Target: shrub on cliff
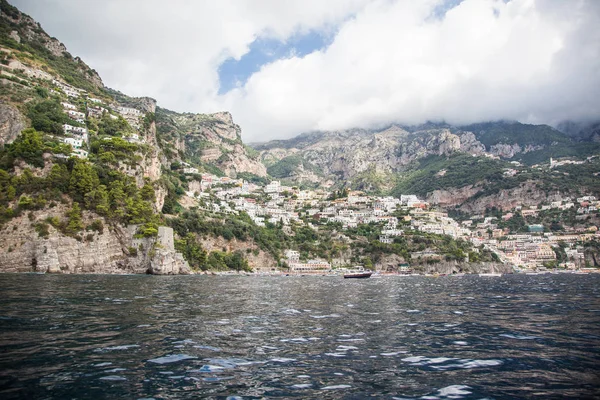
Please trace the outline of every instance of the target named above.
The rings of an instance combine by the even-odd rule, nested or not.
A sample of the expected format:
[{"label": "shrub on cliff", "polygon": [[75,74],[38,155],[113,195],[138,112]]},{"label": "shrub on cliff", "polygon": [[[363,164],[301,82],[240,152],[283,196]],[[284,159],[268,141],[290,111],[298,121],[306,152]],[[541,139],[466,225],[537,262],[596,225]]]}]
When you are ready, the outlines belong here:
[{"label": "shrub on cliff", "polygon": [[68,117],[64,112],[60,102],[56,99],[47,99],[38,101],[28,106],[27,116],[31,119],[32,127],[37,130],[53,134],[63,134],[63,124],[68,122]]},{"label": "shrub on cliff", "polygon": [[11,168],[14,161],[14,159],[21,159],[33,166],[42,168],[44,165],[43,155],[44,147],[43,137],[41,133],[36,131],[35,129],[30,128],[22,131],[22,133],[17,138],[8,148],[8,154],[10,159],[5,167]]},{"label": "shrub on cliff", "polygon": [[67,223],[65,229],[65,233],[72,236],[84,229],[84,225],[82,219],[81,209],[78,203],[74,202],[71,210],[66,213],[67,219],[68,217]]}]

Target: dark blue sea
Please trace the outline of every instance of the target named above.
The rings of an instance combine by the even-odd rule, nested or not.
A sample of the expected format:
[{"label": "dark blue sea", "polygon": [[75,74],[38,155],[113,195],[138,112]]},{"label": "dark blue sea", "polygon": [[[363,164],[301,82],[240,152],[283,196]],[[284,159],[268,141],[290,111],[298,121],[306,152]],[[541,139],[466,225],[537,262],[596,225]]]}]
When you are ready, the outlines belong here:
[{"label": "dark blue sea", "polygon": [[185,276],[19,275],[0,275],[0,399],[180,399],[203,398],[228,399],[289,398],[328,399],[555,399],[600,398],[600,275],[510,275],[499,277],[387,277],[348,281],[338,277]]}]

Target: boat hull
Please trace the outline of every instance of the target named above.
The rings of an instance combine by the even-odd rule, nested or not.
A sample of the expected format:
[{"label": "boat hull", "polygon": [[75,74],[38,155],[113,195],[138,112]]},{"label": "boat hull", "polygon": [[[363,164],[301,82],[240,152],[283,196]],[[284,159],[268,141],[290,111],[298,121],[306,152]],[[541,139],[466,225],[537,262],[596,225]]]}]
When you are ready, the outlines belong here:
[{"label": "boat hull", "polygon": [[351,278],[358,279],[362,279],[371,277],[372,273],[373,272],[364,272],[362,273],[358,273],[344,274],[344,279],[353,279]]}]

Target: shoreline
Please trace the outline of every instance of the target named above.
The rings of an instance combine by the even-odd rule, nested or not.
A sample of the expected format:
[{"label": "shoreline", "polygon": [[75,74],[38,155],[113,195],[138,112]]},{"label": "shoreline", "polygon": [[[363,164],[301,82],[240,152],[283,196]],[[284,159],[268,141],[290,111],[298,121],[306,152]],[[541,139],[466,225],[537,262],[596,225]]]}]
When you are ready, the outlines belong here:
[{"label": "shoreline", "polygon": [[[145,275],[160,276],[237,276],[260,277],[332,277],[343,277],[343,273],[335,272],[324,273],[320,272],[305,272],[301,273],[287,272],[249,272],[227,271],[205,271],[193,272],[186,274],[148,274],[122,273],[60,273],[38,272],[8,272],[0,271],[0,275],[50,275],[57,276],[61,275],[74,276],[88,276],[92,275],[105,276],[141,276]],[[483,277],[500,277],[506,275],[524,275],[522,276],[567,274],[576,275],[581,275],[600,274],[600,269],[589,268],[584,270],[560,270],[538,271],[523,271],[507,273],[467,273],[445,274],[430,274],[406,273],[374,272],[371,278],[396,277],[429,277],[433,278],[450,277],[478,276]]]}]

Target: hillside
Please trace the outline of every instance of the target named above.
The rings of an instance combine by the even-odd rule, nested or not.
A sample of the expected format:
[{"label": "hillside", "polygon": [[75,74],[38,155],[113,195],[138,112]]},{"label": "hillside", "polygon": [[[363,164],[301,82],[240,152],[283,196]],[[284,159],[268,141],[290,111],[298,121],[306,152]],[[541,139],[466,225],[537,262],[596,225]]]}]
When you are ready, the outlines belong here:
[{"label": "hillside", "polygon": [[[2,0],[0,4],[0,272],[115,273],[181,274],[204,271],[288,271],[316,264],[338,267],[361,264],[374,269],[396,272],[410,264],[415,271],[444,273],[512,270],[500,252],[492,251],[479,238],[512,232],[488,221],[469,228],[448,217],[443,208],[460,215],[516,212],[523,206],[569,208],[554,220],[543,220],[549,227],[586,233],[597,224],[600,167],[598,143],[585,141],[586,134],[569,136],[550,127],[501,121],[459,127],[438,123],[409,126],[392,125],[380,130],[351,129],[342,131],[308,133],[289,140],[279,140],[250,147],[242,142],[240,129],[230,113],[180,113],[156,106],[157,100],[147,97],[132,97],[103,85],[100,76],[80,59],[71,55],[62,43],[46,34],[37,22]],[[528,264],[536,268],[548,260],[534,259]],[[589,126],[577,132],[594,132]],[[510,223],[522,230],[524,224]]]},{"label": "hillside", "polygon": [[[414,126],[392,126],[379,131],[354,130],[305,134],[289,140],[278,140],[256,146],[271,175],[287,183],[305,186],[323,185],[364,190],[374,193],[389,193],[395,195],[414,193],[445,206],[463,206],[467,209],[479,209],[482,196],[493,203],[495,196],[520,187],[526,182],[531,186],[575,194],[598,192],[592,170],[574,165],[576,178],[586,182],[581,185],[565,185],[547,171],[537,170],[537,165],[549,164],[551,158],[558,160],[564,159],[583,160],[600,153],[600,144],[592,142],[582,142],[547,125],[532,125],[506,121],[497,121],[455,127],[444,123],[430,123]],[[447,197],[453,197],[455,201],[447,201]]]},{"label": "hillside", "polygon": [[[177,213],[181,208],[178,202],[184,192],[189,189],[185,169],[194,174],[210,172],[218,176],[235,176],[242,174],[258,178],[266,176],[266,168],[256,160],[257,154],[241,143],[241,132],[229,113],[206,114],[181,114],[156,107],[156,101],[148,97],[134,98],[104,86],[99,75],[80,59],[71,55],[60,41],[49,36],[36,21],[3,0],[0,4],[0,216],[0,270],[74,272],[124,272],[185,273],[191,269],[175,248],[176,243],[163,213]],[[178,250],[186,253],[186,248],[178,245]]]}]

